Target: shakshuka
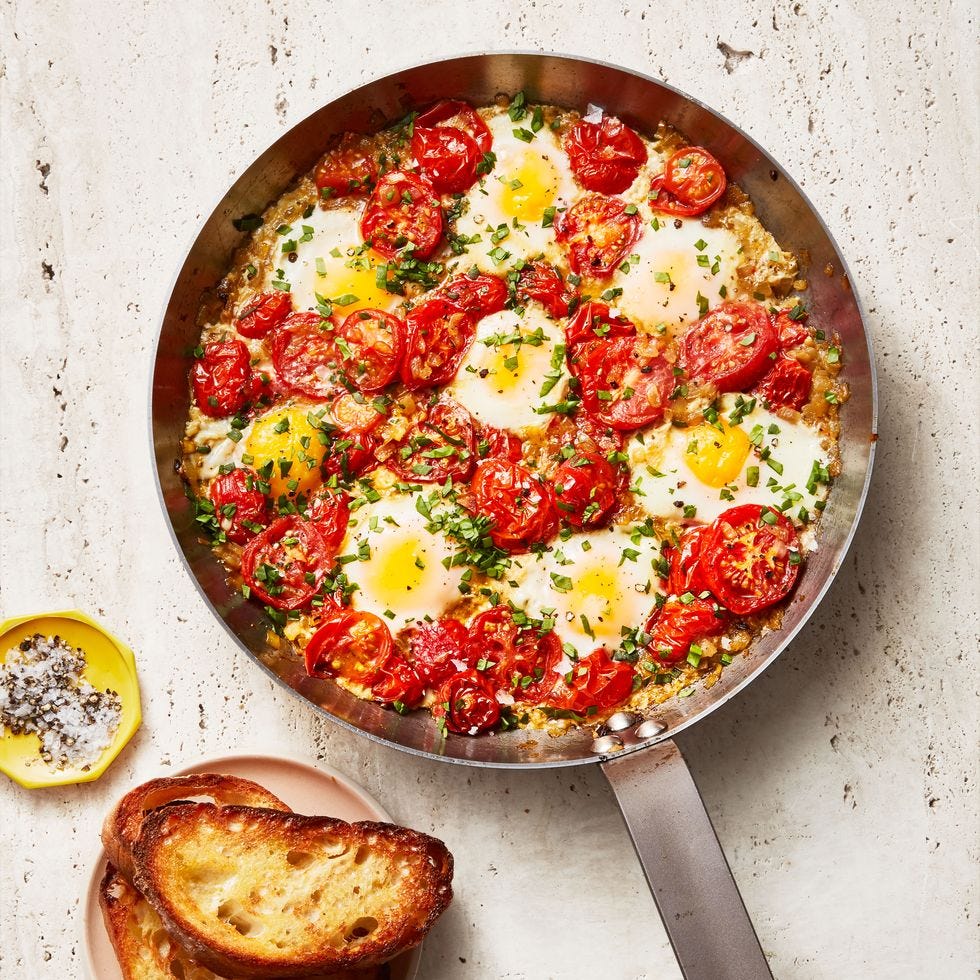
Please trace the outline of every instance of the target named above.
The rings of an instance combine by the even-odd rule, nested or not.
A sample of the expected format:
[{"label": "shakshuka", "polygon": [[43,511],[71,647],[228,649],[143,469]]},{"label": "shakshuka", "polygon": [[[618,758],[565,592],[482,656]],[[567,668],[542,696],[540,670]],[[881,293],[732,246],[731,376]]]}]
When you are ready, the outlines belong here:
[{"label": "shakshuka", "polygon": [[401,712],[427,707],[441,729],[469,735],[520,726],[560,730],[628,707],[640,711],[709,683],[762,632],[778,628],[838,469],[839,406],[847,399],[839,342],[808,314],[798,262],[763,228],[745,194],[727,179],[723,161],[667,125],[644,135],[595,105],[581,113],[530,103],[520,94],[485,108],[444,100],[375,134],[344,134],[301,181],[262,215],[237,219],[247,236],[217,294],[202,307],[182,463],[200,526],[236,588],[265,611],[272,645],[304,661],[306,671]]}]

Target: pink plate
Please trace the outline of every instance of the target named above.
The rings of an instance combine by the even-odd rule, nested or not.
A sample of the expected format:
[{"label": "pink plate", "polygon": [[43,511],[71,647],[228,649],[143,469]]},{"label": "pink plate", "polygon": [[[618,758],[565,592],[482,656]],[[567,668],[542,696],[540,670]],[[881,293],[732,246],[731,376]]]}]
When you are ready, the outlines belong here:
[{"label": "pink plate", "polygon": [[[205,760],[177,771],[170,771],[165,775],[184,775],[209,772],[231,775],[249,779],[265,787],[299,813],[331,816],[348,821],[373,820],[391,822],[391,818],[381,806],[361,788],[337,771],[323,764],[259,755],[238,755]],[[99,885],[106,869],[106,856],[101,847],[90,879],[86,898],[84,939],[88,972],[91,980],[122,980],[114,952],[105,930],[98,898]],[[421,953],[421,946],[399,956],[389,964],[391,980],[414,980],[417,974]]]}]

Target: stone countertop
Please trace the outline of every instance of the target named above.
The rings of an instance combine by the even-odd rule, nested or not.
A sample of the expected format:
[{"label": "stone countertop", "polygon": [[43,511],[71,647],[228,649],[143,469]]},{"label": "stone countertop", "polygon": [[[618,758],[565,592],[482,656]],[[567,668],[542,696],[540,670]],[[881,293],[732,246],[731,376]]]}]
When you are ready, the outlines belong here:
[{"label": "stone countertop", "polygon": [[487,48],[567,51],[623,64],[673,83],[738,122],[799,180],[837,237],[868,311],[881,384],[881,433],[876,474],[863,524],[832,591],[789,651],[744,694],[681,739],[777,978],[973,977],[977,958],[977,414],[977,23],[966,0],[852,0],[767,4],[550,0],[474,4],[435,0],[413,7],[374,0],[309,3],[4,1],[2,21],[2,280],[2,602],[5,615],[77,605],[100,618],[136,649],[145,698],[143,729],[109,773],[96,784],[31,793],[0,784],[0,975],[13,979],[82,977],[81,900],[106,806],[137,779],[199,758],[250,747],[313,756],[343,770],[383,801],[399,821],[443,837],[457,856],[457,899],[425,945],[422,975],[427,980],[561,977],[668,978],[679,974],[605,779],[592,767],[540,773],[470,770],[409,757],[331,726],[262,676],[212,619],[176,558],[155,498],[146,434],[146,396],[154,332],[174,271],[201,222],[227,185],[276,135],[349,87],[409,63]]}]

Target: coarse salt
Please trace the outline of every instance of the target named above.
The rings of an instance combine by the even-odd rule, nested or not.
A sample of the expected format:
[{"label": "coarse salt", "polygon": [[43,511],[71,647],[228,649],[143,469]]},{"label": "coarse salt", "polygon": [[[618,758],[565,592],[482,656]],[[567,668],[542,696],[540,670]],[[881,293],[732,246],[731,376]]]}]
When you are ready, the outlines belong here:
[{"label": "coarse salt", "polygon": [[83,650],[73,648],[59,636],[48,637],[37,634],[7,652],[5,662],[0,665],[0,724],[15,734],[38,734],[40,741],[39,759],[53,768],[62,769],[70,767],[88,771],[110,744],[121,722],[121,703],[118,693],[111,690],[99,691],[82,677],[88,661]]}]

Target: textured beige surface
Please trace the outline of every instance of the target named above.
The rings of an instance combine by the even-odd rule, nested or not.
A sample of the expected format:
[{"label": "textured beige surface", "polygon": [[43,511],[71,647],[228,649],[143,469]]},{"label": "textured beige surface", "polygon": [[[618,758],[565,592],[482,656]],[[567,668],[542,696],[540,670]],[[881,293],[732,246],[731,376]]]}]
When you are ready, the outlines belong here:
[{"label": "textured beige surface", "polygon": [[248,746],[317,755],[365,784],[402,822],[443,837],[457,856],[457,900],[432,934],[423,959],[424,978],[674,978],[677,968],[602,774],[580,769],[541,774],[470,771],[407,757],[330,727],[263,677],[212,621],[172,550],[151,482],[145,415],[151,343],[173,272],[203,217],[226,186],[278,133],[350,86],[411,62],[489,47],[563,50],[618,62],[678,85],[736,120],[798,178],[838,237],[863,297],[879,356],[882,419],[878,467],[865,520],[839,580],[801,638],[757,684],[682,740],[778,978],[973,977],[977,959],[977,420],[976,26],[968,0],[741,5],[715,0],[688,2],[387,3],[6,2],[2,3],[2,265],[2,603],[5,614],[76,605],[106,620],[136,651],[144,688],[144,728],[107,776],[92,786],[30,793],[0,784],[0,973],[5,979],[81,977],[79,905],[105,809],[137,779],[199,756]]}]

